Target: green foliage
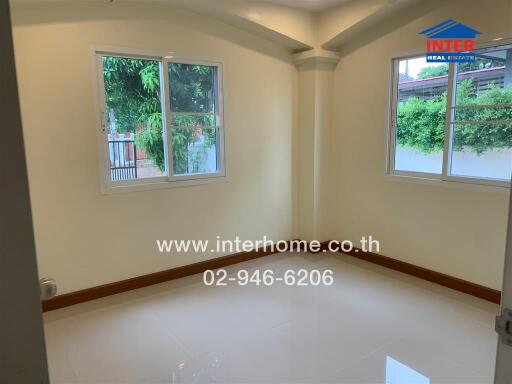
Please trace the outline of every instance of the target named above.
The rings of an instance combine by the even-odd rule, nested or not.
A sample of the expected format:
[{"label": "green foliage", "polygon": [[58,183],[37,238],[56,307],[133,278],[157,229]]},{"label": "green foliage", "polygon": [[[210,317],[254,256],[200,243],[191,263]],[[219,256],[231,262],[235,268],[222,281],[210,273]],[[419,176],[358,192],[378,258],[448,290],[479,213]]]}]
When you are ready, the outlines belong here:
[{"label": "green foliage", "polygon": [[422,152],[427,153],[442,150],[444,143],[445,113],[446,111],[446,92],[440,96],[428,100],[424,100],[414,97],[409,98],[407,102],[399,104],[397,114],[397,143],[403,146],[412,147]]},{"label": "green foliage", "polygon": [[[107,111],[109,119],[114,116],[117,133],[136,132],[136,146],[145,150],[149,158],[163,171],[165,166],[160,86],[159,62],[155,61],[115,57],[103,57]],[[206,66],[182,64],[170,64],[171,92],[171,108],[173,112],[213,113],[207,116],[183,115],[174,115],[172,124],[180,128],[173,128],[172,143],[173,149],[174,173],[181,174],[189,172],[189,160],[188,145],[197,141],[204,134],[206,147],[214,146],[216,138],[216,129],[197,128],[206,125],[215,125],[215,102],[213,84],[214,68]]]},{"label": "green foliage", "polygon": [[[472,124],[456,124],[454,130],[454,147],[459,148],[466,146],[470,146],[475,153],[482,154],[487,150],[493,148],[499,149],[512,147],[512,124],[508,123],[499,123],[495,121],[504,120],[512,120],[512,110],[510,107],[492,108],[487,108],[461,108],[457,109],[457,120],[466,121],[495,122],[496,123]],[[509,87],[504,90],[495,84],[491,84],[489,88],[486,92],[477,95],[477,93],[472,79],[466,79],[459,83],[457,91],[457,106],[482,105],[512,104],[512,87]]]},{"label": "green foliage", "polygon": [[440,64],[442,65],[434,66],[428,66],[421,68],[417,76],[417,79],[422,79],[441,76],[447,75],[449,69],[447,64]]},{"label": "green foliage", "polygon": [[[174,170],[175,174],[181,174],[189,172],[188,151],[188,146],[198,140],[200,136],[204,135],[204,142],[206,147],[210,147],[216,143],[216,129],[201,128],[207,126],[215,126],[215,110],[214,67],[197,65],[173,63],[169,66],[171,87],[170,94],[173,117],[172,125],[180,128],[173,128],[173,150]],[[209,113],[205,116],[189,115],[179,113]]]},{"label": "green foliage", "polygon": [[173,63],[169,65],[170,72],[169,76],[171,85],[171,108],[173,112],[211,113],[215,112],[214,93],[213,85],[214,67],[198,65]]},{"label": "green foliage", "polygon": [[150,116],[156,113],[161,113],[159,89],[159,70],[157,61],[131,59],[116,57],[103,57],[103,63],[106,101],[109,120],[112,112],[114,114],[117,131],[121,133],[130,132],[135,132],[138,126],[147,122]]},{"label": "green foliage", "polygon": [[[425,100],[414,97],[409,98],[407,102],[399,104],[397,114],[397,143],[403,146],[412,147],[423,153],[429,153],[442,150],[444,143],[444,137],[446,102],[446,92],[439,96]],[[481,154],[490,149],[505,148],[512,148],[512,123],[489,123],[473,124],[461,123],[455,125],[453,146],[455,150],[460,150],[464,147],[468,147],[476,153]],[[512,86],[504,90],[496,85],[491,85],[486,92],[478,93],[472,79],[466,79],[459,83],[457,89],[457,106],[480,105],[512,104]],[[498,108],[482,107],[480,108],[458,108],[456,119],[462,121],[481,121],[512,120],[512,108]]]},{"label": "green foliage", "polygon": [[117,57],[103,57],[103,64],[106,100],[109,122],[113,116],[117,132],[124,133],[129,132],[136,133],[136,145],[145,150],[148,156],[161,170],[165,170],[165,162],[163,150],[161,101],[160,94],[160,86],[159,65],[156,61],[133,59]]},{"label": "green foliage", "polygon": [[136,144],[138,148],[143,148],[150,159],[154,161],[161,171],[165,171],[165,157],[163,149],[163,133],[162,129],[161,118],[159,120],[152,123],[150,121],[145,127],[145,129],[139,131],[136,136]]}]

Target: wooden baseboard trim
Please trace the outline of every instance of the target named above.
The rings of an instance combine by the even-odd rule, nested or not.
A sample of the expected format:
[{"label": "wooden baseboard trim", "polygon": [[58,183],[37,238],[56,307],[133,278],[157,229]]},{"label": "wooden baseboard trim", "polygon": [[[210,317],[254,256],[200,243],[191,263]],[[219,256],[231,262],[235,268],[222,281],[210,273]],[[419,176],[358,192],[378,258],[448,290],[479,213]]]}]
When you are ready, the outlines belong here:
[{"label": "wooden baseboard trim", "polygon": [[[455,277],[431,270],[375,253],[369,252],[364,252],[358,248],[354,248],[349,252],[339,252],[363,260],[428,281],[471,295],[497,304],[501,303],[501,292],[497,290],[477,284]],[[328,241],[322,243],[322,249],[328,249]]]},{"label": "wooden baseboard trim", "polygon": [[[220,268],[266,256],[276,253],[269,250],[258,249],[254,251],[238,253],[204,261],[188,265],[98,286],[60,295],[42,302],[43,312],[54,310],[140,288],[165,282],[196,274],[202,273],[207,270]],[[351,252],[339,252],[366,261],[425,280],[489,301],[497,304],[501,303],[501,292],[497,290],[480,285],[461,279],[378,254],[364,251],[355,247]],[[328,249],[328,241],[322,243],[320,252]]]},{"label": "wooden baseboard trim", "polygon": [[253,251],[238,253],[204,261],[162,271],[132,278],[60,295],[48,300],[42,301],[42,306],[43,312],[51,311],[57,309],[113,295],[120,293],[169,281],[196,274],[202,273],[207,270],[211,270],[221,268],[242,262],[266,256],[277,253],[269,250],[259,249]]}]

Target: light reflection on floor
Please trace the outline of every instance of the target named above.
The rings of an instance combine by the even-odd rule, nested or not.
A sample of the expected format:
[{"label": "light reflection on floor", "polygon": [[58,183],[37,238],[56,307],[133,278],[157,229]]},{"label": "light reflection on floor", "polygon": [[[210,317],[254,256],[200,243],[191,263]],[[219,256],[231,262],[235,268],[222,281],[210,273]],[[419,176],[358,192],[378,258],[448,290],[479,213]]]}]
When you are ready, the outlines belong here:
[{"label": "light reflection on floor", "polygon": [[404,364],[396,360],[389,356],[386,356],[386,384],[430,384],[430,379]]}]

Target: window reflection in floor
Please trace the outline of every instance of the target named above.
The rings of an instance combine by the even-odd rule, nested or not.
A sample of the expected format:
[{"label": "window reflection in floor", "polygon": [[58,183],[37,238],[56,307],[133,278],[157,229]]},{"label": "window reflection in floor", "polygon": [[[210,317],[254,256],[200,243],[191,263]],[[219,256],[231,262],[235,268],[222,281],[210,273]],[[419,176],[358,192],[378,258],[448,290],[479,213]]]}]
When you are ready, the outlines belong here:
[{"label": "window reflection in floor", "polygon": [[430,379],[404,364],[396,360],[389,356],[386,356],[386,384],[430,384]]}]

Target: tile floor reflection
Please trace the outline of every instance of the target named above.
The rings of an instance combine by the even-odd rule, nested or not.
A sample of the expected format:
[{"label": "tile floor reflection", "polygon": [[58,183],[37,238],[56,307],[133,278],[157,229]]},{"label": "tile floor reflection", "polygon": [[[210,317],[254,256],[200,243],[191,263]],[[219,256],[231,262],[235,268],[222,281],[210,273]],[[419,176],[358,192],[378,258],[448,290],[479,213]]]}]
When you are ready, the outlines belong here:
[{"label": "tile floor reflection", "polygon": [[387,355],[386,360],[386,384],[408,384],[412,383],[419,384],[430,384],[429,378],[421,374],[413,369]]},{"label": "tile floor reflection", "polygon": [[231,284],[225,287],[206,287],[198,275],[46,313],[44,317],[50,372],[52,383],[321,383],[492,383],[496,344],[493,321],[499,306],[442,287],[343,255],[290,253],[266,257],[227,268],[231,275],[239,269],[272,269],[276,274],[291,269],[332,269],[336,282],[330,287],[290,287],[277,283],[271,287]]}]

